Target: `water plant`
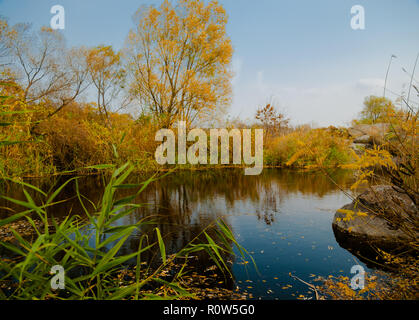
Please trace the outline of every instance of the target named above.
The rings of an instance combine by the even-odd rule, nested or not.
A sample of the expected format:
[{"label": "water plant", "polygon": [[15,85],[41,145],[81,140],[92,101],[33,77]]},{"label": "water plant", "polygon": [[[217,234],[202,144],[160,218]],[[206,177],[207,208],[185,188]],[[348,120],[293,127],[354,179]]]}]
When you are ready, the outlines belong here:
[{"label": "water plant", "polygon": [[[145,204],[135,204],[134,200],[157,176],[153,176],[139,184],[128,184],[124,182],[136,167],[128,162],[119,168],[113,168],[113,172],[103,193],[102,200],[96,205],[81,195],[78,188],[78,177],[72,177],[52,191],[47,193],[31,184],[15,181],[22,186],[26,201],[1,196],[7,200],[26,209],[0,221],[1,228],[19,219],[26,219],[34,229],[34,235],[29,239],[24,237],[16,230],[9,228],[14,236],[14,241],[0,241],[0,247],[9,253],[7,259],[3,254],[0,260],[0,299],[112,299],[191,298],[195,296],[179,284],[189,256],[203,250],[209,255],[217,267],[227,276],[232,277],[229,268],[223,258],[224,253],[234,254],[233,245],[243,256],[248,253],[237,242],[227,224],[220,220],[209,226],[177,253],[168,255],[164,243],[164,237],[158,227],[152,228],[158,240],[150,243],[148,234],[141,232],[142,228],[155,224],[151,217],[145,218],[134,224],[128,225],[121,225],[117,223],[122,217],[132,214],[136,209]],[[58,202],[57,197],[70,182],[75,182],[77,196],[84,210],[78,214],[70,214],[59,222],[48,214],[48,209]],[[135,281],[127,285],[120,285],[116,276],[126,262],[135,260]],[[142,270],[142,255],[151,249],[158,247],[161,260],[160,264],[152,269]],[[59,265],[65,272],[65,290],[51,290],[51,267]],[[135,252],[123,255],[121,249],[128,239],[136,230],[139,235],[139,247]],[[162,270],[170,267],[177,260],[183,260],[183,265],[169,281],[160,276]],[[28,189],[44,195],[45,201],[37,205],[29,193]],[[119,189],[136,189],[132,195],[120,199],[117,194]],[[156,288],[156,290],[145,294],[142,289],[146,286]],[[94,212],[88,211],[86,207],[87,201],[95,208]],[[94,169],[109,169],[109,165],[100,165]],[[216,237],[210,235],[209,229],[214,229]],[[41,221],[41,225],[35,222],[36,218]]]}]

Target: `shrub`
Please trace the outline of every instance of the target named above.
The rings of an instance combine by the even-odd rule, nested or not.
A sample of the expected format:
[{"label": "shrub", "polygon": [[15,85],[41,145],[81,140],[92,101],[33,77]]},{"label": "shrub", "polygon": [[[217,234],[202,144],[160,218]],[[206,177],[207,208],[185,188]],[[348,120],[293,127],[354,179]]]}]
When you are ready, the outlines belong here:
[{"label": "shrub", "polygon": [[17,85],[1,86],[2,104],[2,110],[0,114],[0,141],[4,141],[0,147],[0,171],[3,176],[40,176],[105,163],[112,163],[121,164],[129,160],[141,167],[156,165],[154,161],[154,151],[157,145],[153,138],[158,127],[150,120],[135,121],[129,114],[109,113],[109,124],[105,124],[97,108],[89,104],[71,103],[59,112],[50,117],[52,109],[48,104],[30,104],[23,102],[21,89]]},{"label": "shrub", "polygon": [[349,146],[350,142],[342,131],[332,128],[312,129],[299,129],[287,135],[276,138],[270,145],[266,146],[265,157],[265,163],[268,165],[282,165],[308,168],[321,166],[328,167],[336,167],[342,164],[348,163],[351,159],[351,154]]}]

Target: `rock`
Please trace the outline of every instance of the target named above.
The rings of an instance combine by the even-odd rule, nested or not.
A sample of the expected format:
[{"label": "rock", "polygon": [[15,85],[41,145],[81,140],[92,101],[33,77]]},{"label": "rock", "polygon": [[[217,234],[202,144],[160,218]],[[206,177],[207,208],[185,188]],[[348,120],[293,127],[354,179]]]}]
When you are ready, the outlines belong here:
[{"label": "rock", "polygon": [[[383,245],[387,247],[392,244],[401,243],[407,240],[416,240],[419,236],[419,232],[414,227],[418,217],[418,209],[412,200],[405,194],[389,186],[374,186],[360,195],[351,203],[345,206],[340,210],[345,210],[354,211],[353,218],[348,221],[346,212],[336,212],[333,223],[333,228],[335,233],[343,233],[347,236],[361,240]],[[407,233],[405,226],[409,226]],[[358,215],[359,210],[362,213]]]},{"label": "rock", "polygon": [[365,132],[359,128],[360,126],[361,125],[356,125],[356,126],[348,128],[347,130],[349,135],[355,139],[361,136],[365,135]]},{"label": "rock", "polygon": [[371,144],[373,141],[372,137],[368,135],[363,135],[359,137],[355,139],[354,138],[354,143],[359,144]]},{"label": "rock", "polygon": [[375,124],[364,124],[354,125],[353,127],[349,128],[348,129],[348,133],[354,138],[360,137],[360,136],[364,135],[375,136],[379,135],[381,136],[386,134],[390,129],[390,124],[384,123],[379,123]]},{"label": "rock", "polygon": [[365,124],[355,125],[352,127],[347,129],[348,134],[353,138],[355,143],[371,144],[373,143],[377,144],[381,144],[384,139],[385,135],[389,132],[390,128],[390,124],[384,123],[379,123],[375,124]]}]

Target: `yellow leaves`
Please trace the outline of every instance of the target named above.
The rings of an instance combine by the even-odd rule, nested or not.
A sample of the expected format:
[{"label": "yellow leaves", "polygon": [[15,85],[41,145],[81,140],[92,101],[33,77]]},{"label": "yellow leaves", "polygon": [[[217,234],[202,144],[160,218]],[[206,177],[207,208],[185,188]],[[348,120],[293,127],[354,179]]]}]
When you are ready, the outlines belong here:
[{"label": "yellow leaves", "polygon": [[[411,290],[411,288],[403,288],[403,284],[406,279],[400,278],[390,286],[388,282],[378,281],[378,277],[376,275],[365,273],[364,289],[352,290],[351,284],[352,278],[344,276],[335,277],[330,275],[327,279],[321,277],[317,280],[323,281],[323,286],[321,286],[321,292],[334,299],[339,300],[364,300],[375,299],[384,300],[389,299],[389,291],[395,292],[399,290]],[[391,293],[390,299],[394,299],[398,294]],[[406,295],[403,291],[402,296]],[[410,287],[410,281],[408,285]]]},{"label": "yellow leaves", "polygon": [[[352,210],[340,209],[339,209],[336,211],[345,215],[343,218],[336,218],[337,223],[338,222],[343,221],[349,221],[353,220],[355,216],[363,217],[367,217],[368,215],[367,213],[359,211],[356,212]],[[349,228],[348,231],[351,232],[353,228]]]},{"label": "yellow leaves", "polygon": [[352,215],[354,212],[355,211],[343,209],[338,209],[337,212],[342,213],[348,215]]},{"label": "yellow leaves", "polygon": [[303,167],[308,169],[322,167],[335,167],[344,163],[349,162],[350,158],[349,145],[348,140],[339,135],[338,129],[323,128],[319,129],[301,128],[285,136],[281,136],[271,141],[271,145],[267,145],[267,150],[270,155],[278,160],[279,163],[284,163],[289,166]]},{"label": "yellow leaves", "polygon": [[364,217],[368,216],[368,214],[364,212],[358,211],[357,214],[359,216]]},{"label": "yellow leaves", "polygon": [[371,124],[379,122],[389,122],[388,117],[395,113],[395,107],[391,100],[385,98],[385,97],[370,96],[365,99],[364,104],[364,108],[361,113],[361,122],[364,123]]},{"label": "yellow leaves", "polygon": [[[86,53],[86,57],[89,69],[95,72],[106,72],[108,68],[114,65],[119,63],[120,59],[120,53],[115,53],[111,46],[99,46],[91,49]],[[107,75],[110,76],[109,72]]]},{"label": "yellow leaves", "polygon": [[[157,20],[160,15],[160,13],[156,8],[152,7],[150,7],[149,13],[147,19],[148,17],[148,22],[151,26],[155,26],[157,24]],[[168,2],[166,0],[162,5],[163,10],[164,8],[164,6],[168,5]]]},{"label": "yellow leaves", "polygon": [[353,190],[357,189],[360,185],[368,183],[370,178],[374,175],[374,168],[384,168],[397,170],[396,164],[394,163],[392,155],[386,150],[378,146],[374,145],[373,150],[366,149],[364,153],[360,156],[357,156],[355,162],[351,164],[342,166],[340,167],[347,169],[358,170],[359,172],[357,179],[350,188]]},{"label": "yellow leaves", "polygon": [[342,213],[345,215],[342,219],[344,221],[349,221],[353,219],[354,217],[354,211],[350,210],[341,209],[337,210],[337,212]]},{"label": "yellow leaves", "polygon": [[303,141],[299,140],[297,140],[297,145],[301,147],[304,147],[306,145]]},{"label": "yellow leaves", "polygon": [[293,155],[286,163],[287,166],[290,166],[298,160],[296,159],[299,159],[301,155],[303,155],[305,152],[306,151],[302,149],[300,150],[293,154]]},{"label": "yellow leaves", "polygon": [[51,34],[56,33],[56,31],[50,27],[44,26],[41,27],[41,32],[45,33],[49,33]]},{"label": "yellow leaves", "polygon": [[165,0],[159,8],[149,8],[137,13],[137,30],[129,35],[128,53],[130,70],[135,77],[131,84],[132,92],[141,100],[143,104],[148,106],[155,117],[165,125],[169,125],[176,120],[184,120],[188,122],[207,117],[212,113],[216,106],[222,108],[230,101],[231,91],[231,85],[230,81],[232,74],[228,71],[233,51],[231,43],[226,33],[225,25],[227,21],[225,13],[217,2],[207,4],[203,1],[180,0],[175,7],[171,2]]}]

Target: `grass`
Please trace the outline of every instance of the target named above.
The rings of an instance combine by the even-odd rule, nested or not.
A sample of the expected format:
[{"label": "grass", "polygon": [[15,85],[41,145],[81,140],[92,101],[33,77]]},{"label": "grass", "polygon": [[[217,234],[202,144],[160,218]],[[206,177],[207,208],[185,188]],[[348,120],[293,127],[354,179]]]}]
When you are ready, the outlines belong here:
[{"label": "grass", "polygon": [[[154,176],[139,184],[125,184],[124,182],[135,168],[129,162],[115,169],[103,193],[102,199],[97,206],[91,203],[95,209],[93,213],[88,211],[85,204],[89,201],[78,191],[78,177],[71,178],[52,191],[47,193],[30,184],[18,182],[22,187],[27,201],[18,200],[2,196],[7,200],[26,209],[0,221],[0,227],[4,227],[17,220],[24,218],[32,225],[36,235],[30,240],[26,239],[11,227],[15,242],[0,241],[0,246],[10,253],[8,258],[1,258],[0,271],[0,299],[131,299],[194,298],[194,294],[181,286],[180,282],[185,268],[188,262],[188,257],[201,251],[206,252],[221,271],[227,276],[233,277],[223,258],[223,253],[233,254],[234,245],[243,257],[248,253],[238,244],[228,226],[220,220],[209,226],[177,253],[168,256],[164,242],[164,236],[157,227],[153,229],[158,239],[150,244],[148,234],[142,232],[142,228],[155,224],[151,218],[146,218],[134,224],[116,226],[116,222],[125,216],[132,214],[142,204],[134,204],[134,200],[156,177]],[[84,210],[83,214],[69,215],[59,223],[47,214],[47,209],[54,205],[54,201],[68,183],[76,182],[77,196]],[[135,261],[135,281],[127,285],[120,285],[116,279],[118,273],[128,261]],[[65,271],[65,290],[51,290],[50,282],[52,266],[62,266]],[[161,259],[158,266],[152,269],[142,270],[142,255],[154,248],[158,248]],[[135,252],[123,255],[121,249],[134,232],[139,232],[139,247]],[[183,261],[183,266],[170,281],[161,278],[161,272],[173,265],[174,261]],[[45,200],[38,205],[29,194],[28,189],[40,193]],[[118,189],[134,189],[132,195],[122,198],[117,197]],[[144,287],[155,288],[152,293],[143,291]],[[35,219],[39,219],[43,222],[41,227],[35,223]],[[210,235],[209,229],[215,230],[216,238]]]}]

